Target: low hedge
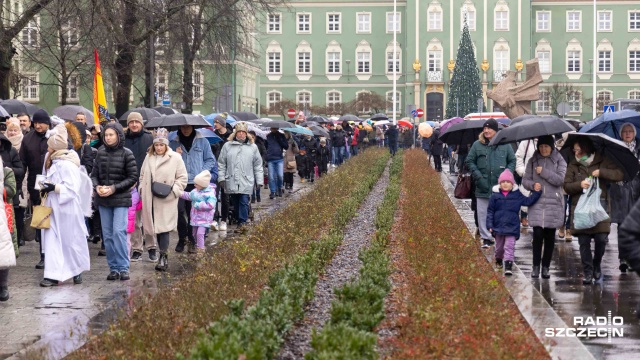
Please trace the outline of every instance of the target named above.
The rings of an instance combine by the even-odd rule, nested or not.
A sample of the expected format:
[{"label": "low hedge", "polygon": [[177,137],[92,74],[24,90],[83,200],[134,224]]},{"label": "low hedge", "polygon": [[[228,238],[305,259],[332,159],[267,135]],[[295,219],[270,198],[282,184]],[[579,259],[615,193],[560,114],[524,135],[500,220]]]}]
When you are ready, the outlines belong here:
[{"label": "low hedge", "polygon": [[389,261],[386,251],[400,192],[400,180],[402,168],[402,156],[399,152],[393,159],[390,171],[390,180],[383,200],[377,211],[375,221],[376,233],[370,247],[361,251],[359,258],[363,263],[359,278],[346,284],[341,288],[336,290],[336,299],[332,304],[330,320],[320,332],[313,332],[311,344],[312,350],[304,356],[306,360],[334,359],[376,359],[378,356],[375,350],[377,339],[374,329],[384,317],[384,300],[390,289],[390,284],[388,278],[390,274]]},{"label": "low hedge", "polygon": [[[161,288],[156,296],[145,298],[133,298],[136,303],[130,312],[121,317],[99,336],[91,336],[83,347],[70,355],[69,359],[174,358],[176,353],[188,353],[201,336],[202,330],[207,325],[220,319],[231,310],[231,315],[241,312],[245,303],[231,299],[243,299],[247,303],[255,303],[267,283],[274,288],[280,287],[279,275],[271,275],[278,271],[287,272],[292,259],[308,250],[318,253],[332,252],[323,245],[338,235],[334,233],[327,234],[323,243],[311,247],[327,229],[338,229],[343,227],[351,216],[351,211],[368,192],[385,168],[388,156],[384,149],[371,149],[350,160],[326,176],[316,181],[313,189],[296,201],[252,226],[248,234],[219,244],[209,256],[201,260],[194,271]],[[292,276],[317,276],[305,267],[303,272],[293,271]]]},{"label": "low hedge", "polygon": [[465,359],[481,357],[494,359],[515,358],[538,359],[550,357],[520,313],[502,282],[503,278],[494,272],[466,227],[442,186],[440,175],[429,166],[427,154],[420,150],[409,150],[405,154],[402,189],[404,194],[401,203],[397,230],[394,234],[407,261],[399,265],[402,272],[406,274],[408,294],[399,294],[399,298],[408,297],[408,315],[401,318],[399,322],[400,333],[397,339],[389,345],[396,350],[392,358],[458,358]]}]

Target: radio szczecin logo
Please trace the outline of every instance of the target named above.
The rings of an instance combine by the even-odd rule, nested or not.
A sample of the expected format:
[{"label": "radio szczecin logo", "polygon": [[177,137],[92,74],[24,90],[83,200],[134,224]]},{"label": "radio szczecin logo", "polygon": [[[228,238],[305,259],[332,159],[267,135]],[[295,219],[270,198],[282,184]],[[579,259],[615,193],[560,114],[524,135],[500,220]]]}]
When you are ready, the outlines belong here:
[{"label": "radio szczecin logo", "polygon": [[545,337],[565,337],[588,338],[608,338],[608,342],[611,342],[612,337],[623,337],[624,333],[623,325],[624,325],[623,317],[619,316],[611,317],[611,311],[608,311],[608,316],[586,317],[574,317],[573,323],[574,327],[560,328],[545,328]]}]

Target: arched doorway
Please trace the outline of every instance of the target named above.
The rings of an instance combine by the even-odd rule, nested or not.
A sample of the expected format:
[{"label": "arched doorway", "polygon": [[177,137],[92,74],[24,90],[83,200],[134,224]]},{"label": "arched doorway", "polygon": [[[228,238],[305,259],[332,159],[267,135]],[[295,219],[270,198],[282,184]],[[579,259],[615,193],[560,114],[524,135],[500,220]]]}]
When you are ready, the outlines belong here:
[{"label": "arched doorway", "polygon": [[430,121],[439,121],[443,120],[443,106],[444,100],[443,102],[444,97],[443,93],[437,92],[431,92],[427,93],[426,110],[426,119]]}]

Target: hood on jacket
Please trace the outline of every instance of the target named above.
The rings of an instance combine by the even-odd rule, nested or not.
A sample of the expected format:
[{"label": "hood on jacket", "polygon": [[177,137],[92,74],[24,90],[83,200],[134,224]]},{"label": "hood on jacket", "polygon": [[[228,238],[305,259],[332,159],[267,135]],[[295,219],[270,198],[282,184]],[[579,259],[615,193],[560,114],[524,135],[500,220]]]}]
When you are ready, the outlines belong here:
[{"label": "hood on jacket", "polygon": [[[254,138],[251,134],[247,133],[247,139],[250,141],[247,143],[252,144],[256,143]],[[236,132],[235,131],[229,136],[228,141],[231,142],[235,140],[235,138]]]},{"label": "hood on jacket", "polygon": [[632,129],[634,133],[634,141],[637,136],[637,131],[636,126],[629,122],[625,123],[620,127],[619,135],[621,140],[622,138],[622,131],[625,127],[630,126]]},{"label": "hood on jacket", "polygon": [[480,133],[478,138],[480,142],[484,145],[485,145],[489,146],[488,145],[490,141],[488,140],[484,137],[484,133],[482,132]]},{"label": "hood on jacket", "polygon": [[[106,148],[110,148],[115,149],[124,147],[125,137],[123,127],[117,122],[113,123],[109,123],[104,126],[104,130],[101,133],[101,138],[102,142]],[[108,129],[112,129],[115,130],[118,136],[118,141],[115,146],[109,146],[104,139],[104,135]]]},{"label": "hood on jacket", "polygon": [[[492,189],[492,192],[496,193],[500,193],[501,189],[500,190],[500,185],[494,185]],[[509,192],[513,192],[519,190],[519,188],[517,184],[514,184],[512,190]]]},{"label": "hood on jacket", "polygon": [[0,148],[1,150],[6,152],[10,152],[12,145],[11,141],[7,138],[4,134],[0,133]]}]

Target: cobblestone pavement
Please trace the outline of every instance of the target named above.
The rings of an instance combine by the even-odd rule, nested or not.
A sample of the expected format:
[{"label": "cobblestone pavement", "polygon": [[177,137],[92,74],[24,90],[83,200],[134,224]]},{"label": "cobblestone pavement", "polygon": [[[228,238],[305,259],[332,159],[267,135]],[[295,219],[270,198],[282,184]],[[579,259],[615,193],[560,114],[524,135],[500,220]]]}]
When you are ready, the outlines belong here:
[{"label": "cobblestone pavement", "polygon": [[[10,269],[9,281],[10,301],[0,303],[0,321],[3,329],[0,333],[0,359],[15,358],[22,354],[44,348],[48,349],[49,358],[60,358],[82,345],[88,334],[99,331],[109,324],[119,311],[126,310],[132,305],[136,297],[155,294],[160,284],[179,277],[185,268],[189,255],[176,254],[173,250],[177,241],[177,233],[173,233],[171,238],[170,253],[170,270],[168,274],[159,274],[154,270],[155,264],[148,261],[148,253],[144,254],[142,261],[130,264],[131,281],[106,281],[109,272],[105,257],[98,257],[99,244],[89,243],[91,258],[91,271],[83,273],[83,284],[76,285],[70,280],[56,287],[43,288],[38,285],[42,279],[43,271],[35,269],[35,265],[39,260],[39,245],[34,241],[29,241],[20,250],[17,267]],[[301,184],[296,176],[293,193],[274,200],[268,198],[269,190],[262,190],[262,202],[253,204],[256,220],[263,215],[273,213],[290,201],[295,199],[312,187],[307,183]],[[206,241],[207,246],[212,246],[226,238],[226,233],[212,231]]]},{"label": "cobblestone pavement", "polygon": [[[532,264],[532,230],[524,230],[516,244],[516,263],[517,269],[513,277],[505,279],[505,283],[520,310],[538,336],[548,347],[553,358],[587,358],[591,356],[597,359],[629,359],[640,358],[640,322],[636,316],[636,307],[640,301],[640,278],[633,273],[621,273],[618,269],[617,229],[613,225],[602,264],[604,279],[601,283],[587,286],[582,285],[582,269],[577,238],[570,242],[556,239],[553,259],[551,265],[551,279],[530,279]],[[574,342],[575,338],[546,338],[543,330],[548,327],[583,327],[574,325],[574,320],[578,317],[607,317],[610,311],[612,317],[623,317],[623,337],[601,338],[586,338],[580,339],[583,346]],[[462,218],[470,229],[475,230],[473,213],[470,209],[470,202],[452,199]],[[446,188],[451,196],[457,177],[443,174],[443,180],[451,185]],[[492,262],[494,247],[482,251],[488,259]],[[443,169],[448,170],[446,164]]]}]

